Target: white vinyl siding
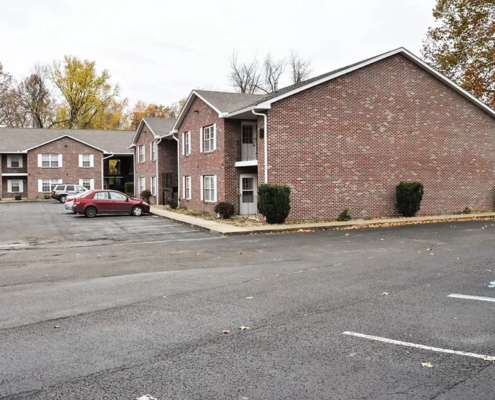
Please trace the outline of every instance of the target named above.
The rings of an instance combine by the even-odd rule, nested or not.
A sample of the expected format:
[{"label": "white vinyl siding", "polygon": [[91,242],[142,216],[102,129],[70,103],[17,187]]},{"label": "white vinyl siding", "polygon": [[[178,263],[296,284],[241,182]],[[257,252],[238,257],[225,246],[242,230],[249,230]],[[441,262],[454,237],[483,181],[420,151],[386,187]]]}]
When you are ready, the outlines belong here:
[{"label": "white vinyl siding", "polygon": [[94,190],[94,184],[95,180],[93,179],[80,179],[79,181],[79,185],[84,187],[89,190]]},{"label": "white vinyl siding", "polygon": [[183,180],[183,198],[187,200],[191,200],[192,197],[191,192],[191,176],[185,176]]},{"label": "white vinyl siding", "polygon": [[23,168],[23,157],[19,155],[8,155],[7,158],[7,168]]},{"label": "white vinyl siding", "polygon": [[64,180],[60,179],[39,179],[38,182],[38,192],[43,193],[48,193],[52,191],[54,187],[58,184],[62,184]]},{"label": "white vinyl siding", "polygon": [[216,202],[217,200],[217,182],[216,176],[204,176],[202,180],[203,194],[203,198],[205,202]]},{"label": "white vinyl siding", "polygon": [[206,152],[211,152],[215,150],[216,150],[216,124],[213,124],[213,125],[205,127],[202,129],[203,141],[203,151]]},{"label": "white vinyl siding", "polygon": [[8,193],[22,193],[23,191],[23,180],[17,179],[13,179],[15,180],[7,180],[7,183]]},{"label": "white vinyl siding", "polygon": [[62,154],[38,154],[38,167],[45,168],[60,168],[63,166],[62,159]]},{"label": "white vinyl siding", "polygon": [[143,146],[139,146],[138,152],[139,156],[139,162],[141,163],[145,162],[145,147]]},{"label": "white vinyl siding", "polygon": [[90,168],[94,167],[94,155],[80,154],[79,157],[79,167],[82,168]]}]

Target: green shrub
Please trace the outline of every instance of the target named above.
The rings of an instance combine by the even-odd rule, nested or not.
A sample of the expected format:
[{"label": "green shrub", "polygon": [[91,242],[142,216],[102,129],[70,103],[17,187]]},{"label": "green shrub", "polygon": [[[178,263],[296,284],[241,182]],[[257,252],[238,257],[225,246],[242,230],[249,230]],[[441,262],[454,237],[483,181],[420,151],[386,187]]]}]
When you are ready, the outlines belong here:
[{"label": "green shrub", "polygon": [[258,211],[264,215],[267,223],[272,224],[279,224],[284,223],[289,214],[291,208],[290,205],[290,188],[282,185],[263,184],[258,187]]},{"label": "green shrub", "polygon": [[150,203],[151,191],[147,189],[144,189],[140,194],[142,200],[149,204]]},{"label": "green shrub", "polygon": [[214,207],[214,212],[220,215],[220,217],[224,219],[228,219],[232,216],[233,216],[235,212],[235,208],[233,204],[226,202],[220,202]]},{"label": "green shrub", "polygon": [[469,207],[464,207],[466,208],[462,210],[461,213],[464,214],[471,214],[472,212],[471,208]]},{"label": "green shrub", "polygon": [[424,192],[423,185],[421,182],[401,182],[396,188],[396,205],[397,211],[401,214],[406,217],[413,217],[420,210],[420,206]]},{"label": "green shrub", "polygon": [[45,194],[44,197],[45,200],[47,200],[51,199],[51,195],[49,194]]},{"label": "green shrub", "polygon": [[348,207],[341,212],[337,218],[337,221],[348,221],[352,219],[352,217],[350,213]]},{"label": "green shrub", "polygon": [[125,190],[124,188],[126,194],[134,196],[134,182],[126,182],[124,185]]}]

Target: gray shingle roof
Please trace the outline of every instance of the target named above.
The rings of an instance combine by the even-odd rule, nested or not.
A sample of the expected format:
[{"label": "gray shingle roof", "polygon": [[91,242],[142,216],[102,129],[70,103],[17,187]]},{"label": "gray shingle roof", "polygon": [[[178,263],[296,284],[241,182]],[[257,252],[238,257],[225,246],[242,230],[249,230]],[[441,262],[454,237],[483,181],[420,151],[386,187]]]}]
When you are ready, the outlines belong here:
[{"label": "gray shingle roof", "polygon": [[265,99],[266,95],[225,92],[221,92],[200,90],[195,90],[195,92],[216,108],[223,113],[227,113],[239,110],[262,101]]},{"label": "gray shingle roof", "polygon": [[93,130],[46,129],[19,128],[0,128],[0,153],[15,152],[19,152],[42,144],[63,136],[68,135],[101,149],[108,153],[123,154],[129,154],[133,152],[127,148],[132,142],[135,132],[131,131]]},{"label": "gray shingle roof", "polygon": [[169,134],[173,127],[176,121],[176,118],[168,118],[148,117],[142,118],[151,129],[155,135],[162,136]]}]

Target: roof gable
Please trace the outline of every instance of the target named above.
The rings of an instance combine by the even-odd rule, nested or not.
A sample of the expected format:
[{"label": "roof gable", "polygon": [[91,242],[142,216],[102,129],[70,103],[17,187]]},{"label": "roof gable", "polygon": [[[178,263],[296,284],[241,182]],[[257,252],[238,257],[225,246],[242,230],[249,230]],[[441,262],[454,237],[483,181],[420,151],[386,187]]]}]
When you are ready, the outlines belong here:
[{"label": "roof gable", "polygon": [[83,141],[77,138],[71,136],[67,134],[64,135],[60,136],[59,136],[48,141],[41,143],[38,144],[32,147],[24,149],[19,152],[25,153],[48,144],[55,142],[64,138],[68,138],[83,144],[89,147],[91,147],[104,153],[106,153],[106,151],[102,149],[90,144]]},{"label": "roof gable", "polygon": [[131,144],[129,148],[135,147],[138,139],[141,133],[144,126],[147,126],[153,135],[155,139],[163,138],[165,136],[169,135],[177,119],[174,118],[143,117],[141,120],[136,131],[133,139]]}]

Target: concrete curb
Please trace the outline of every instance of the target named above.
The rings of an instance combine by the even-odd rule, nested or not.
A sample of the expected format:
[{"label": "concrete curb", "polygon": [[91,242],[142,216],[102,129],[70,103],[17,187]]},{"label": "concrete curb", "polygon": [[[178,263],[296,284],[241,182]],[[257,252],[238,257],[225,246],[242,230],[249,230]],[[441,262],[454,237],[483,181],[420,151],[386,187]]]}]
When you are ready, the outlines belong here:
[{"label": "concrete curb", "polygon": [[238,227],[176,213],[171,211],[161,210],[159,207],[151,206],[150,213],[164,218],[206,231],[219,236],[245,235],[290,232],[296,232],[302,230],[326,230],[331,229],[375,226],[398,223],[411,224],[426,224],[441,221],[461,221],[466,219],[483,218],[495,218],[495,212],[475,214],[446,215],[404,218],[377,219],[371,220],[358,220],[342,222],[328,222],[270,226],[252,227]]}]

